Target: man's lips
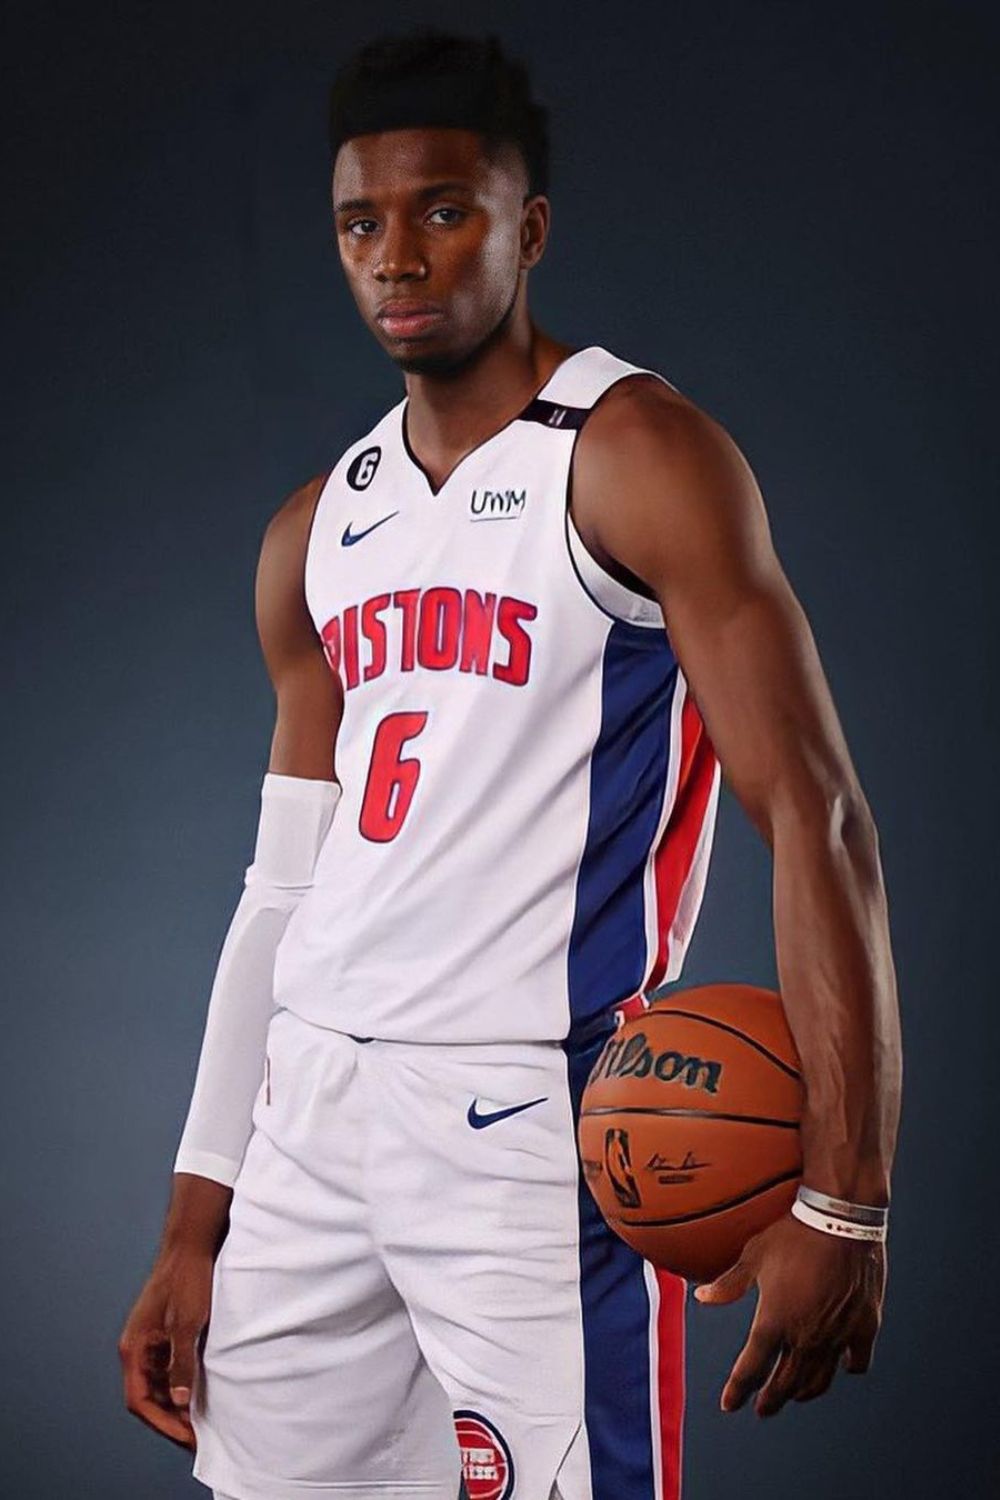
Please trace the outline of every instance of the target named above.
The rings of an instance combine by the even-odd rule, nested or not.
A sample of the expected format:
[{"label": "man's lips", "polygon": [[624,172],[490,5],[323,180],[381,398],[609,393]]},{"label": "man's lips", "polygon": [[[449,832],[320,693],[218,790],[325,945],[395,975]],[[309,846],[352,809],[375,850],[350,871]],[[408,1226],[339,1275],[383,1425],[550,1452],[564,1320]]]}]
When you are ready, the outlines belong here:
[{"label": "man's lips", "polygon": [[433,304],[401,301],[394,301],[381,306],[376,315],[378,321],[389,334],[398,337],[412,336],[423,332],[443,316],[442,310]]}]

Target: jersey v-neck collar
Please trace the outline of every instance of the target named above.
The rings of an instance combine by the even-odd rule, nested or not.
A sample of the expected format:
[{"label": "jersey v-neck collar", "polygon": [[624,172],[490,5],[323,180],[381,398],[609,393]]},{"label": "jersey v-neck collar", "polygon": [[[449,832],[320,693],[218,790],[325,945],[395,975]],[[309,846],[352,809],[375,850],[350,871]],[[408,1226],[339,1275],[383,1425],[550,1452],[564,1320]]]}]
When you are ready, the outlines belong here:
[{"label": "jersey v-neck collar", "polygon": [[473,447],[456,462],[439,486],[435,488],[428,473],[411,448],[406,430],[406,413],[409,403],[409,396],[404,397],[397,407],[399,434],[403,451],[407,459],[423,478],[432,498],[438,498],[466,463],[481,453],[504,433],[530,409],[535,402],[544,397],[551,384],[567,365],[596,346],[592,345],[574,350],[561,361],[550,374],[544,383],[508,421]]}]

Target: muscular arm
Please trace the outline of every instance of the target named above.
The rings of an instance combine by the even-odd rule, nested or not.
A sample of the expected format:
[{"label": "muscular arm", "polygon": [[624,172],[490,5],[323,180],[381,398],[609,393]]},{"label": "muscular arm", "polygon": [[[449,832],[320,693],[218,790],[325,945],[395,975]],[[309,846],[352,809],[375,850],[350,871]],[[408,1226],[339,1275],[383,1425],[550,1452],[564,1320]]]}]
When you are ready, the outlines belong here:
[{"label": "muscular arm", "polygon": [[[335,679],[328,668],[304,599],[303,580],[305,549],[315,506],[324,481],[320,476],[291,495],[268,524],[262,543],[255,582],[255,607],[259,640],[276,698],[276,717],[268,769],[282,775],[330,781],[334,779],[334,749],[342,702]],[[224,1234],[231,1192],[229,1185],[196,1171],[176,1170],[164,1232],[164,1244],[182,1243],[216,1250]],[[240,1029],[242,1054],[256,1050],[256,1034],[266,1031],[267,1015],[233,1017]],[[250,1083],[260,1071],[252,1055],[246,1058]],[[272,927],[283,927],[288,914],[275,911]],[[231,1122],[233,1140],[245,1130],[243,1120]],[[230,1175],[225,1158],[220,1158],[220,1175]],[[248,1026],[254,1033],[252,1048],[245,1047]],[[227,1093],[225,1107],[232,1107]]]},{"label": "muscular arm", "polygon": [[[582,537],[602,560],[624,567],[650,588],[661,604],[678,658],[705,721],[727,781],[773,853],[775,945],[782,997],[803,1065],[806,1098],[802,1126],[804,1181],[814,1188],[855,1202],[886,1204],[898,1120],[901,1080],[899,1021],[885,898],[875,826],[850,758],[808,623],[774,552],[761,496],[745,458],[718,424],[661,382],[643,379],[613,387],[580,434],[575,463],[573,513]],[[818,1256],[858,1254],[857,1245],[819,1245],[826,1238],[789,1220],[792,1232]]]}]

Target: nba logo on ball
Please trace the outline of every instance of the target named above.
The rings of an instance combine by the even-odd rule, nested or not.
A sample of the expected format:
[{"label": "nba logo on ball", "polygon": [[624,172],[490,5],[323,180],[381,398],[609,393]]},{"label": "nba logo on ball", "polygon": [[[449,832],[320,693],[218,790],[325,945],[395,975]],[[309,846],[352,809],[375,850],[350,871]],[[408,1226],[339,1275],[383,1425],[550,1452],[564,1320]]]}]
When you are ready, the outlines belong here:
[{"label": "nba logo on ball", "polygon": [[509,1500],[514,1490],[514,1467],[510,1449],[498,1429],[481,1415],[470,1410],[455,1411],[455,1427],[461,1454],[462,1474],[466,1492],[470,1500]]}]

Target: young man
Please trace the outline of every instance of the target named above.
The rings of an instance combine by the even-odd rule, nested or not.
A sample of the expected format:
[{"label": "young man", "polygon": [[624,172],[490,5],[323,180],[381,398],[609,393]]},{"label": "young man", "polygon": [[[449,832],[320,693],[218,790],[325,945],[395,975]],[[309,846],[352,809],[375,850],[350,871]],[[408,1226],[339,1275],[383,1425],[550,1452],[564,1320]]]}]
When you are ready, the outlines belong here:
[{"label": "young man", "polygon": [[756,1390],[762,1415],[825,1391],[838,1367],[867,1368],[880,1316],[885,1270],[883,1235],[859,1232],[884,1217],[899,1101],[899,1042],[893,971],[876,837],[803,614],[778,564],[752,473],[726,432],[665,380],[594,345],[573,349],[540,332],[528,313],[528,274],[544,252],[549,223],[544,115],[497,44],[424,33],[369,46],[339,76],[332,95],[333,203],[341,261],[364,323],[405,376],[406,398],[276,513],[264,537],[257,581],[257,624],[278,707],[253,864],[220,959],[161,1251],[121,1339],[128,1409],[196,1454],[194,1473],[223,1500],[454,1500],[461,1470],[471,1500],[672,1500],[679,1492],[684,1284],[644,1264],[607,1230],[580,1184],[573,1126],[582,1083],[618,1016],[679,973],[703,892],[721,769],[773,852],[775,932],[782,992],[805,1071],[804,1185],[840,1202],[840,1236],[790,1215],[759,1236],[702,1299],[729,1302],[757,1284],[758,1313],[721,1398],[730,1411]]}]

